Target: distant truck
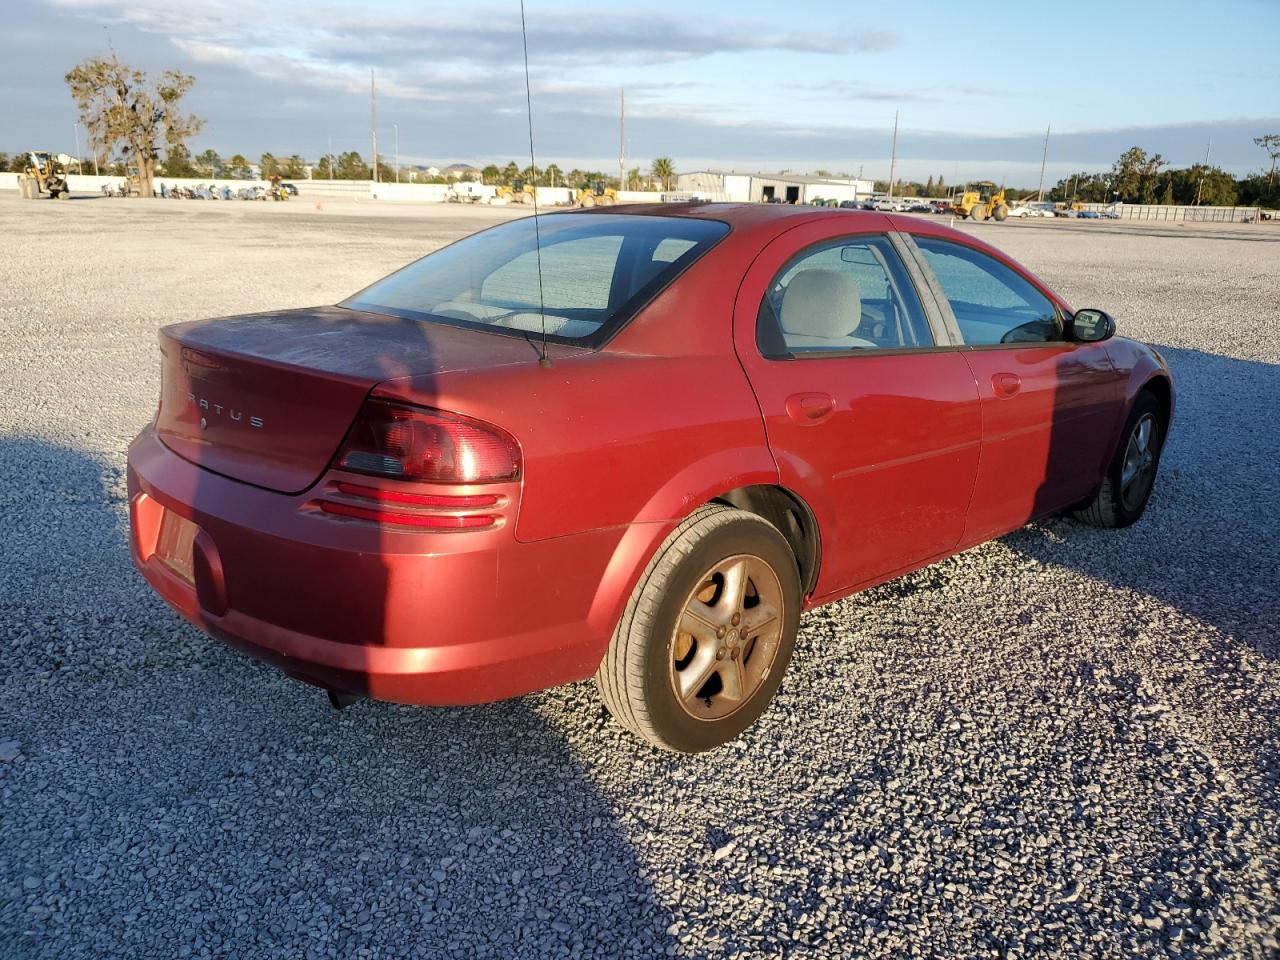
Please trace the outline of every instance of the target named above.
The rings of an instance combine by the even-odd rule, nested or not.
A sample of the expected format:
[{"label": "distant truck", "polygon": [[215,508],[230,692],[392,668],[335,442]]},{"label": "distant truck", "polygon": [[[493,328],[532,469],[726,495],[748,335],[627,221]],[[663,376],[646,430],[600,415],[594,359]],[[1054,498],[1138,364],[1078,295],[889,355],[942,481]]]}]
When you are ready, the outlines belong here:
[{"label": "distant truck", "polygon": [[28,152],[26,166],[18,181],[20,194],[23,198],[35,199],[47,194],[51,198],[68,198],[70,193],[67,178],[67,166],[73,162],[72,158],[65,154],[52,155],[48,152]]}]

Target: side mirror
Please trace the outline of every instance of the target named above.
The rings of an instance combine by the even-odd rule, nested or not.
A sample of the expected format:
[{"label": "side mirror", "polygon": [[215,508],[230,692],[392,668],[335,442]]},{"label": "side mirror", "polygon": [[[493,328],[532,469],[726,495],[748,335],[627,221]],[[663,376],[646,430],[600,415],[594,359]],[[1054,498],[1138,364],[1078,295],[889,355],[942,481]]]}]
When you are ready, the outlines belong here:
[{"label": "side mirror", "polygon": [[1103,310],[1086,308],[1076,311],[1070,322],[1070,339],[1079,342],[1100,342],[1112,337],[1116,331],[1115,320]]}]

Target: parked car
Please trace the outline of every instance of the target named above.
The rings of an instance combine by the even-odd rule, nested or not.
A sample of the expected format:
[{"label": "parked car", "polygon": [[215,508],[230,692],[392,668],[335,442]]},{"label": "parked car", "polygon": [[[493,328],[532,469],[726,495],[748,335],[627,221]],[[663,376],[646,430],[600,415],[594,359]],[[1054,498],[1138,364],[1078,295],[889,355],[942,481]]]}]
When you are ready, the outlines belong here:
[{"label": "parked car", "polygon": [[873,210],[881,212],[899,212],[899,202],[893,198],[884,197],[875,201],[873,205]]},{"label": "parked car", "polygon": [[361,695],[412,704],[474,704],[592,677],[617,722],[661,748],[708,750],[740,734],[770,703],[792,655],[800,614],[1063,510],[1104,528],[1137,522],[1150,498],[1175,397],[1166,363],[1151,347],[1119,337],[1105,311],[1072,308],[1019,264],[982,241],[927,220],[797,206],[705,204],[554,214],[509,221],[437,251],[335,305],[168,325],[160,334],[162,385],[157,415],[129,447],[128,484],[132,561],[163,599],[200,628],[346,703]]},{"label": "parked car", "polygon": [[953,207],[950,201],[946,200],[936,200],[930,202],[931,212],[935,214],[949,214],[953,211]]}]

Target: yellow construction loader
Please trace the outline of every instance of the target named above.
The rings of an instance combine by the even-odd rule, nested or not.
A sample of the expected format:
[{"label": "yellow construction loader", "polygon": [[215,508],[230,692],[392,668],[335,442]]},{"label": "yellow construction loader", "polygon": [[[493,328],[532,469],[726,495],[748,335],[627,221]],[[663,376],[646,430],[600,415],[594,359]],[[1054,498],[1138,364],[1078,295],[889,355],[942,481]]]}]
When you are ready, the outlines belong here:
[{"label": "yellow construction loader", "polygon": [[535,188],[519,178],[506,185],[501,185],[496,188],[495,196],[491,202],[502,202],[518,204],[533,204],[535,200]]},{"label": "yellow construction loader", "polygon": [[970,185],[953,200],[953,209],[956,214],[964,218],[981,221],[991,218],[1002,222],[1008,215],[1009,211],[1003,187],[998,187],[994,182],[980,181]]},{"label": "yellow construction loader", "polygon": [[69,198],[69,191],[67,166],[75,161],[67,155],[33,151],[28,153],[25,168],[18,181],[20,194],[23,198],[34,199],[46,194],[55,199],[60,198],[65,199]]},{"label": "yellow construction loader", "polygon": [[605,187],[604,181],[596,180],[578,189],[576,197],[576,207],[589,207],[613,205],[618,202],[617,190]]}]

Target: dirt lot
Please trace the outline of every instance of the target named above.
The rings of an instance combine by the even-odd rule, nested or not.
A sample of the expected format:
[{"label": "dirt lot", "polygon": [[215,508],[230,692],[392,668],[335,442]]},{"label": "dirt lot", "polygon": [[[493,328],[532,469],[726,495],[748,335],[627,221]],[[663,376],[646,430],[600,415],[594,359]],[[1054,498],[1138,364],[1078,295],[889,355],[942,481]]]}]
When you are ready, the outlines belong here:
[{"label": "dirt lot", "polygon": [[0,957],[461,956],[1280,957],[1280,345],[1280,231],[1271,226],[1156,228],[1102,222],[981,224],[968,228],[1014,254],[1078,305],[1107,308],[1125,333],[1158,344],[1177,377],[1178,413],[1153,504],[1138,527],[1110,533],[1055,519],[809,615],[779,700],[741,741],[699,759],[655,755],[609,721],[587,683],[484,708],[423,710],[374,703],[333,714],[320,694],[211,643],[154,600],[125,557],[124,449],[153,411],[159,382],[155,330],[170,321],[336,300],[440,244],[517,213],[488,208],[137,201],[24,202],[0,193]]}]

